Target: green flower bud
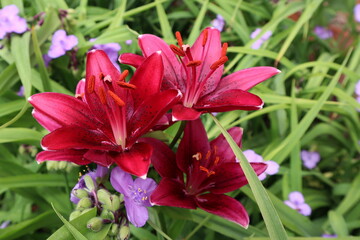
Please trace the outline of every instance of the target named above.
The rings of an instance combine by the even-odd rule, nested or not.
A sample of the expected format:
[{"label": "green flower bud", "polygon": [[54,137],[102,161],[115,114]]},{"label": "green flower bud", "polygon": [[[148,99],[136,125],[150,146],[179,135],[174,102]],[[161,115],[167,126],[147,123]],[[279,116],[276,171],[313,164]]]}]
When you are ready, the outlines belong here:
[{"label": "green flower bud", "polygon": [[90,198],[82,198],[78,203],[76,209],[86,209],[91,207],[93,203],[92,202]]},{"label": "green flower bud", "polygon": [[122,194],[120,194],[119,198],[121,203],[124,202],[124,195]]},{"label": "green flower bud", "polygon": [[58,164],[58,169],[61,170],[65,169],[67,167],[68,163],[69,162],[64,161],[60,161]]},{"label": "green flower bud", "polygon": [[111,227],[108,233],[109,236],[113,236],[113,237],[117,235],[119,232],[119,225],[115,223],[111,226]]},{"label": "green flower bud", "polygon": [[114,220],[115,218],[113,212],[109,211],[111,210],[104,209],[101,213],[100,216],[101,218],[110,220]]},{"label": "green flower bud", "polygon": [[111,208],[111,210],[115,212],[116,211],[120,208],[120,203],[121,205],[120,198],[116,195],[111,195],[112,200],[111,205],[112,210]]},{"label": "green flower bud", "polygon": [[85,182],[86,187],[91,191],[94,191],[95,189],[95,184],[92,178],[88,174],[83,176],[85,177],[83,178]]},{"label": "green flower bud", "polygon": [[129,238],[130,234],[130,228],[127,226],[122,226],[120,229],[118,236],[119,239],[122,240],[127,240]]},{"label": "green flower bud", "polygon": [[111,196],[110,192],[105,189],[99,189],[97,192],[97,197],[100,203],[101,202],[103,204],[108,206],[109,208],[111,205]]},{"label": "green flower bud", "polygon": [[46,167],[48,171],[57,171],[58,169],[58,161],[46,161]]},{"label": "green flower bud", "polygon": [[86,190],[82,189],[76,189],[71,192],[78,198],[81,199],[87,197],[88,197],[88,192]]},{"label": "green flower bud", "polygon": [[96,232],[100,231],[103,225],[103,219],[99,217],[93,217],[95,218],[91,218],[87,223],[87,228],[88,228],[93,231]]},{"label": "green flower bud", "polygon": [[92,208],[88,208],[86,209],[85,209],[81,211],[81,215],[82,215],[92,210]]},{"label": "green flower bud", "polygon": [[82,214],[80,210],[76,210],[72,212],[69,217],[69,221],[70,221],[76,218]]}]

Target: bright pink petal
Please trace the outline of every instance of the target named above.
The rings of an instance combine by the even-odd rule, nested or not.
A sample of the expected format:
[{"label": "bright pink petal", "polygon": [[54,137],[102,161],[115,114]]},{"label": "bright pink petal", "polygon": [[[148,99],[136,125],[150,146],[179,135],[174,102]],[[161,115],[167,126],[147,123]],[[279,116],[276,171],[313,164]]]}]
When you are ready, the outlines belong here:
[{"label": "bright pink petal", "polygon": [[[220,33],[217,29],[213,28],[205,28],[197,39],[194,44],[191,48],[192,55],[194,60],[201,60],[202,64],[197,68],[197,76],[200,76],[200,79],[204,79],[211,71],[210,66],[215,62],[221,57],[221,44]],[[223,65],[216,69],[215,71],[207,81],[200,95],[201,96],[205,95],[215,90],[221,78],[223,71],[224,66]],[[204,46],[203,45],[204,31],[208,31],[208,35],[207,40]]]},{"label": "bright pink petal", "polygon": [[181,65],[175,54],[172,51],[167,43],[160,38],[154,35],[149,34],[139,35],[139,45],[142,50],[144,56],[147,57],[154,53],[161,50],[164,67],[164,78],[162,86],[163,89],[178,89],[182,91],[180,92],[185,92],[186,87],[184,78],[182,76],[181,69]]},{"label": "bright pink petal", "polygon": [[128,144],[130,144],[138,138],[150,130],[165,113],[177,102],[178,102],[181,96],[177,90],[167,90],[153,95],[145,100],[137,109],[134,113],[132,117],[129,121],[128,127]]},{"label": "bright pink petal", "polygon": [[196,209],[196,204],[192,196],[186,195],[184,189],[183,183],[170,178],[164,177],[160,182],[158,186],[154,191],[150,197],[150,202],[155,205],[166,206],[178,207],[192,209]]},{"label": "bright pink petal", "polygon": [[[238,163],[233,162],[233,163],[228,162],[220,165],[214,170],[215,174],[210,176],[204,181],[202,185],[206,186],[210,185],[211,187],[207,189],[213,193],[217,194],[221,194],[233,191],[240,188],[248,183],[243,171]],[[251,163],[251,165],[258,176],[265,171],[268,165],[261,163]]]},{"label": "bright pink petal", "polygon": [[150,160],[153,150],[152,146],[146,143],[144,143],[140,142],[135,144],[128,150],[120,153],[116,153],[113,157],[114,160],[117,165],[124,171],[139,177],[146,177],[147,172],[150,165]]},{"label": "bright pink petal", "polygon": [[229,90],[218,95],[216,93],[207,95],[199,100],[194,107],[197,110],[201,111],[216,112],[220,112],[236,110],[256,110],[261,109],[263,105],[263,101],[256,95],[240,90]]},{"label": "bright pink petal", "polygon": [[198,111],[192,108],[188,108],[182,105],[183,104],[178,104],[173,106],[172,111],[173,117],[177,120],[195,120],[199,118],[202,112],[200,111]]},{"label": "bright pink petal", "polygon": [[233,89],[239,89],[245,91],[273,76],[281,72],[277,69],[272,67],[253,67],[238,71],[223,78],[220,82],[216,90],[217,92],[221,92]]},{"label": "bright pink petal", "polygon": [[[217,138],[211,141],[210,144],[212,149],[216,149],[216,155],[219,156],[219,163],[224,162],[235,162],[235,155],[232,150],[230,146],[223,135],[224,134],[220,134]],[[240,148],[241,146],[241,141],[243,132],[242,128],[238,127],[234,127],[230,129],[229,128],[228,132],[237,144]]]},{"label": "bright pink petal", "polygon": [[85,94],[85,79],[81,79],[78,83],[76,87],[75,96],[77,98],[83,99]]},{"label": "bright pink petal", "polygon": [[210,193],[208,194],[201,195],[197,197],[197,205],[204,210],[212,214],[214,214],[236,223],[246,228],[248,227],[249,223],[249,217],[246,210],[240,202],[226,195],[220,194],[212,194]]},{"label": "bright pink petal", "polygon": [[91,130],[75,126],[69,126],[65,127],[59,128],[50,133],[43,138],[41,143],[43,147],[47,150],[75,149],[86,149],[109,150],[118,150],[118,146],[111,143],[107,137],[101,132],[95,130]]},{"label": "bright pink petal", "polygon": [[164,72],[161,56],[159,53],[155,53],[150,56],[138,67],[130,81],[130,84],[136,85],[136,90],[131,92],[135,106],[135,110],[142,102],[144,100],[160,91],[163,75],[163,70]]},{"label": "bright pink petal", "polygon": [[47,130],[52,131],[60,127],[72,125],[75,126],[80,126],[86,128],[94,129],[98,128],[97,121],[94,120],[91,113],[86,104],[82,102],[82,101],[71,96],[59,93],[41,93],[33,95],[29,98],[29,102],[34,106],[34,116],[42,126],[44,126]]},{"label": "bright pink petal", "polygon": [[72,162],[79,165],[85,165],[90,163],[90,161],[86,160],[83,156],[86,151],[87,150],[81,150],[65,149],[67,150],[47,151],[43,151],[37,154],[36,159],[38,163],[40,163],[46,161],[65,161]]},{"label": "bright pink petal", "polygon": [[179,145],[176,156],[177,165],[183,172],[188,173],[189,169],[192,164],[193,160],[193,156],[198,153],[201,153],[204,157],[209,150],[210,150],[210,146],[205,129],[200,119],[196,120],[187,122],[184,132],[184,135]]},{"label": "bright pink petal", "polygon": [[119,60],[120,63],[130,65],[136,68],[138,68],[142,63],[145,59],[144,57],[136,54],[130,53],[124,53],[120,55],[118,60]]},{"label": "bright pink petal", "polygon": [[151,157],[151,161],[155,169],[160,175],[162,177],[176,178],[180,175],[179,170],[177,167],[175,158],[175,154],[166,144],[161,141],[157,139],[151,138],[142,138],[138,140],[141,142],[145,142],[153,146],[153,153]]}]

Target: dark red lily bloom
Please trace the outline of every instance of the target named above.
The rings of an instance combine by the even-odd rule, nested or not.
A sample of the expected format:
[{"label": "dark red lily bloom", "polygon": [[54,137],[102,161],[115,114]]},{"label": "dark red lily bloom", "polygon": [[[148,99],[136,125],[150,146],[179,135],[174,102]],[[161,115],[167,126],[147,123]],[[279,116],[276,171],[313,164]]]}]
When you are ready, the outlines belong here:
[{"label": "dark red lily bloom", "polygon": [[214,28],[206,28],[200,35],[192,47],[184,44],[179,32],[175,33],[178,41],[178,46],[166,44],[162,39],[150,34],[139,35],[139,45],[142,50],[143,56],[128,53],[120,55],[119,62],[138,67],[141,62],[156,51],[161,50],[165,69],[162,89],[177,89],[181,91],[183,96],[179,104],[173,106],[173,115],[175,119],[182,120],[192,120],[196,119],[204,112],[221,112],[233,110],[256,110],[262,108],[263,102],[259,97],[248,92],[249,89],[261,82],[281,72],[274,67],[254,67],[241,70],[222,78],[224,64],[228,59],[226,55],[228,43],[224,43],[221,47],[220,32]]},{"label": "dark red lily bloom", "polygon": [[[152,157],[152,162],[155,168],[162,178],[157,188],[155,189],[150,198],[151,203],[158,205],[178,207],[193,209],[200,208],[206,211],[247,227],[249,223],[249,218],[247,212],[240,202],[224,194],[237,189],[248,183],[247,180],[240,166],[236,161],[235,156],[223,135],[221,135],[213,141],[209,142],[204,128],[200,119],[187,122],[184,132],[184,136],[179,145],[176,155],[164,144],[157,140],[153,139],[144,139],[149,143],[151,142],[157,146]],[[236,127],[229,130],[229,132],[237,143],[241,144],[242,130]],[[252,166],[258,175],[266,170],[266,164],[260,163],[251,163]]]},{"label": "dark red lily bloom", "polygon": [[115,163],[126,172],[142,177],[146,176],[150,163],[150,159],[153,149],[151,145],[137,141],[142,135],[148,132],[179,99],[181,94],[176,90],[168,90],[160,92],[160,88],[163,76],[163,66],[160,53],[154,53],[140,65],[129,82],[125,82],[127,72],[120,73],[114,66],[105,53],[100,50],[92,50],[87,54],[86,80],[78,85],[76,97],[58,93],[42,93],[33,95],[28,101],[34,106],[33,115],[41,125],[51,132],[42,139],[41,145],[45,150],[37,155],[37,162],[48,160],[70,161],[79,164],[86,164],[93,162],[103,166],[108,166]]}]

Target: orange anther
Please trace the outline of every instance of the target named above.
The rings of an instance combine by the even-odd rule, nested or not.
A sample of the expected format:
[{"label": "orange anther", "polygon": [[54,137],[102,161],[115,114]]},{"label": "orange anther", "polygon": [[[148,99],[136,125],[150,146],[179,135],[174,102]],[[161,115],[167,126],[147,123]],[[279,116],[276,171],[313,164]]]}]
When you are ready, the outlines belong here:
[{"label": "orange anther", "polygon": [[128,89],[132,89],[133,90],[137,88],[135,85],[128,83],[120,81],[117,82],[117,83],[120,87]]},{"label": "orange anther", "polygon": [[173,52],[177,55],[183,57],[185,56],[185,52],[180,48],[172,44],[171,43],[170,47]]},{"label": "orange anther", "polygon": [[207,176],[208,177],[215,174],[215,171],[210,171],[206,168],[202,166],[200,166],[200,170],[206,172]]},{"label": "orange anther", "polygon": [[217,165],[220,160],[219,156],[216,156],[214,161],[214,165]]},{"label": "orange anther", "polygon": [[121,74],[119,78],[119,81],[125,81],[125,78],[128,76],[129,72],[128,70],[124,70]]},{"label": "orange anther", "polygon": [[190,61],[185,65],[188,67],[196,67],[200,65],[201,65],[202,61],[198,60],[193,60],[195,61]]},{"label": "orange anther", "polygon": [[227,49],[228,47],[228,43],[223,43],[222,48],[221,54],[222,58],[224,56],[226,56]]},{"label": "orange anther", "polygon": [[95,86],[95,76],[93,75],[91,75],[88,79],[87,89],[88,93],[93,93]]},{"label": "orange anther", "polygon": [[206,158],[204,159],[208,160],[209,159],[211,155],[211,151],[209,150],[206,155]]},{"label": "orange anther", "polygon": [[175,34],[178,44],[180,47],[184,44],[183,43],[182,37],[179,31],[178,30]]},{"label": "orange anther", "polygon": [[220,58],[220,59],[213,63],[210,67],[211,70],[215,70],[222,65],[228,61],[228,57],[227,56],[223,56],[221,57]]},{"label": "orange anther", "polygon": [[124,102],[120,97],[110,90],[108,90],[108,93],[110,96],[118,106],[123,107],[121,106],[125,106],[125,103]]},{"label": "orange anther", "polygon": [[103,87],[99,87],[99,90],[98,95],[100,100],[103,105],[106,105],[107,104],[106,95],[105,91]]},{"label": "orange anther", "polygon": [[202,46],[204,47],[207,41],[208,37],[208,29],[205,29],[203,32],[203,37]]}]

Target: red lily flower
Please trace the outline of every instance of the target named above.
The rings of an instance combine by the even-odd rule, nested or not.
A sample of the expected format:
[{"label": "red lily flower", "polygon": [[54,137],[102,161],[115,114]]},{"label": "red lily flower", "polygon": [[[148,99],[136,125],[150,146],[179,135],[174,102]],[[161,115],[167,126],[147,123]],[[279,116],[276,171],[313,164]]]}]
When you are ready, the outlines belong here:
[{"label": "red lily flower", "polygon": [[[239,164],[235,161],[235,156],[223,135],[208,143],[206,132],[200,119],[187,122],[184,132],[184,136],[179,145],[176,155],[163,143],[155,139],[143,139],[149,143],[156,144],[156,148],[152,157],[152,162],[155,168],[162,178],[157,188],[155,189],[150,198],[151,203],[158,205],[178,207],[193,209],[200,208],[206,211],[247,227],[249,223],[249,218],[247,212],[240,202],[224,194],[237,189],[248,183],[247,180]],[[239,146],[241,141],[242,130],[237,127],[228,130]],[[252,166],[258,175],[266,170],[266,164],[260,163],[251,163]]]},{"label": "red lily flower", "polygon": [[129,83],[125,82],[127,72],[120,73],[114,66],[105,53],[100,50],[92,50],[87,54],[86,80],[79,83],[76,94],[78,98],[58,93],[42,93],[33,95],[28,101],[34,106],[33,115],[41,125],[51,132],[42,139],[41,145],[45,150],[36,156],[38,162],[49,160],[69,161],[79,164],[86,164],[94,162],[103,166],[109,166],[114,163],[127,172],[139,176],[146,176],[150,163],[150,159],[153,149],[151,145],[136,140],[149,131],[180,97],[180,93],[176,90],[168,90],[160,92],[160,88],[163,76],[163,66],[160,53],[154,53],[139,66]]},{"label": "red lily flower", "polygon": [[221,112],[233,110],[256,110],[262,108],[264,102],[257,96],[246,91],[261,82],[281,72],[275,68],[269,67],[255,67],[241,70],[222,78],[224,64],[228,59],[226,55],[228,43],[224,43],[221,48],[220,33],[216,28],[206,28],[200,35],[192,47],[184,44],[179,32],[175,33],[178,43],[178,47],[174,45],[168,45],[161,39],[153,35],[145,34],[139,36],[139,45],[142,50],[144,57],[129,53],[123,54],[118,58],[121,63],[129,64],[136,67],[149,56],[156,51],[161,50],[163,54],[163,60],[165,71],[162,89],[177,89],[181,91],[183,96],[179,104],[173,106],[173,115],[175,119],[182,120],[192,120],[196,119],[204,112]]}]

